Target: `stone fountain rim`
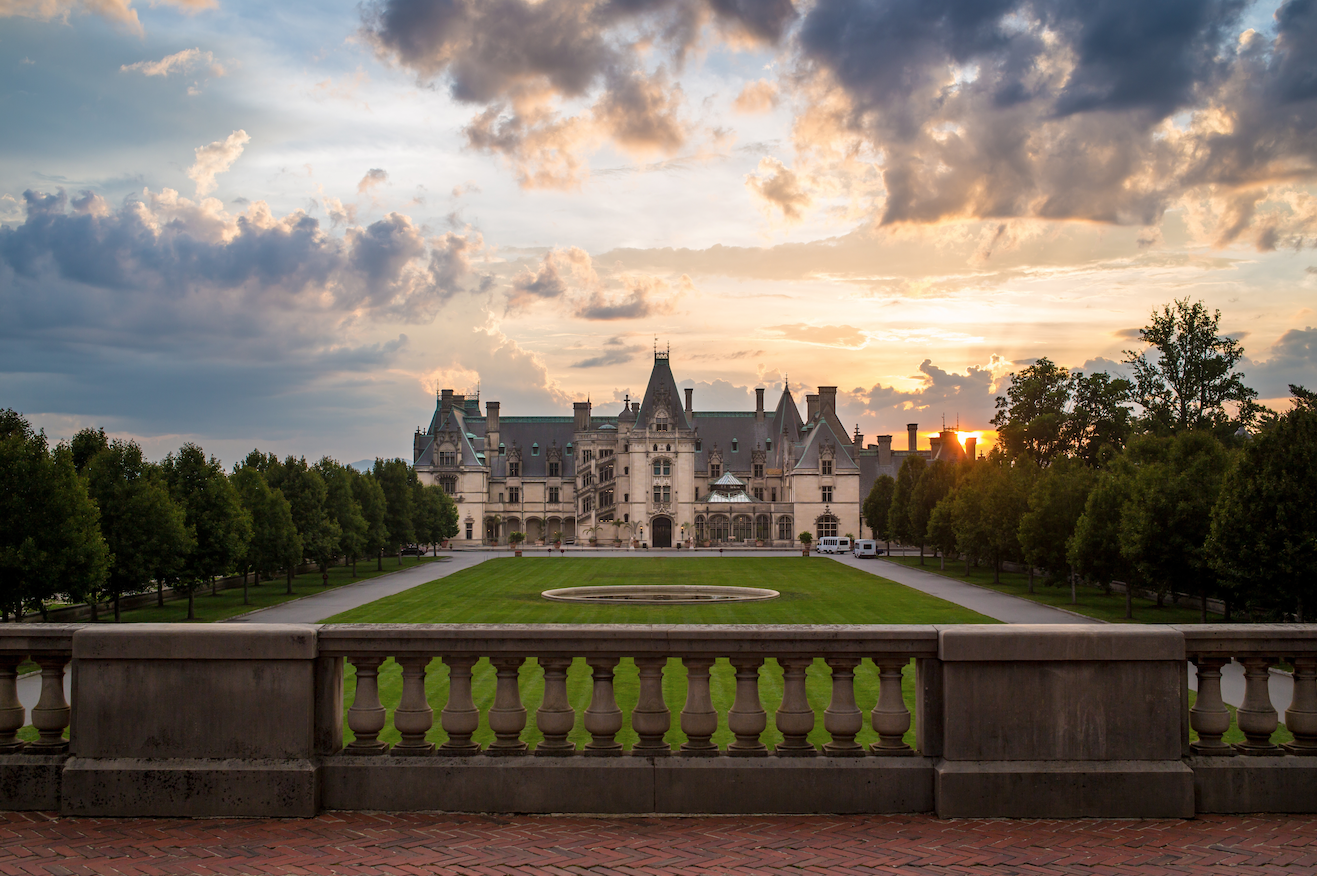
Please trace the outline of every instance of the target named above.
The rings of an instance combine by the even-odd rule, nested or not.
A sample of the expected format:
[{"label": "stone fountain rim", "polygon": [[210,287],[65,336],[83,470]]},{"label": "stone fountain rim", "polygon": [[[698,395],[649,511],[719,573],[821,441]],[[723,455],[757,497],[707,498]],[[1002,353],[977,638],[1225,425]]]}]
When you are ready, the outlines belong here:
[{"label": "stone fountain rim", "polygon": [[[585,604],[649,605],[685,605],[689,604],[712,605],[739,602],[765,601],[778,598],[780,591],[765,588],[715,585],[598,585],[558,588],[542,591],[541,596],[547,600]],[[645,593],[653,594],[657,598],[645,599]]]}]

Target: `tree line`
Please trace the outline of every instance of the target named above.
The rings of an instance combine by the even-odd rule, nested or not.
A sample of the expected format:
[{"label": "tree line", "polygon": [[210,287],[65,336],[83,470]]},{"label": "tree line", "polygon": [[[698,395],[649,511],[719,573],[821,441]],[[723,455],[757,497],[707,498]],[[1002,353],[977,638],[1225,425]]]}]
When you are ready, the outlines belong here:
[{"label": "tree line", "polygon": [[148,461],[136,442],[109,439],[103,430],[83,429],[71,441],[50,447],[45,435],[14,410],[0,410],[0,614],[3,619],[45,609],[50,601],[89,602],[95,619],[99,602],[111,601],[117,622],[121,596],[156,589],[162,602],[164,586],[188,596],[188,618],[194,618],[194,593],[225,575],[242,575],[246,603],[248,576],[254,585],[283,573],[290,594],[295,567],[309,561],[323,570],[342,559],[352,564],[354,577],[357,559],[375,557],[380,570],[384,554],[398,554],[408,544],[437,544],[458,534],[458,512],[452,500],[440,487],[421,485],[411,465],[400,459],[376,459],[372,471],[364,473],[326,457],[313,464],[291,455],[282,460],[255,449],[229,473],[215,457],[190,442],[158,463]]},{"label": "tree line", "polygon": [[1006,395],[997,399],[998,444],[984,458],[958,461],[906,456],[896,476],[879,477],[863,505],[863,517],[876,539],[916,546],[946,562],[991,566],[998,581],[1004,562],[1026,565],[1032,593],[1037,572],[1045,586],[1070,586],[1072,602],[1080,583],[1111,590],[1112,582],[1126,581],[1126,617],[1131,617],[1134,588],[1155,592],[1158,606],[1175,593],[1201,596],[1205,621],[1208,596],[1224,601],[1226,621],[1241,614],[1252,620],[1301,620],[1312,611],[1317,588],[1317,393],[1291,384],[1292,407],[1281,414],[1262,407],[1236,367],[1245,353],[1237,341],[1219,335],[1220,314],[1185,298],[1156,310],[1139,335],[1145,349],[1125,352],[1131,378],[1066,369],[1043,357],[1012,376]]}]

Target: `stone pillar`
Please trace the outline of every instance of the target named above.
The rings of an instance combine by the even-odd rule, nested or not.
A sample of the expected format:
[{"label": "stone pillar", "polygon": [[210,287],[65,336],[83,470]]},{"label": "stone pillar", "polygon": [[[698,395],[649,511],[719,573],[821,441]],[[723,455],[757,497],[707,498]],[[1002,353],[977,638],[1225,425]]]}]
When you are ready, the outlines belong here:
[{"label": "stone pillar", "polygon": [[357,755],[374,755],[386,753],[389,745],[377,739],[386,724],[386,711],[378,697],[378,672],[384,658],[372,655],[350,658],[356,673],[356,685],[353,703],[348,712],[348,726],[356,738],[345,747],[345,753]]},{"label": "stone pillar", "polygon": [[22,662],[22,656],[2,656],[0,660],[0,753],[13,753],[21,750],[26,744],[17,738],[17,732],[24,726],[26,712],[17,695],[17,668]]},{"label": "stone pillar", "polygon": [[1233,747],[1223,741],[1222,737],[1230,729],[1231,717],[1223,701],[1221,691],[1221,668],[1229,662],[1229,658],[1211,657],[1196,657],[1191,659],[1197,670],[1197,693],[1194,707],[1190,711],[1190,725],[1200,738],[1189,746],[1194,754],[1209,756],[1228,756],[1236,753]]},{"label": "stone pillar", "polygon": [[401,756],[424,756],[433,754],[436,746],[425,739],[433,724],[433,711],[428,702],[425,688],[426,670],[431,658],[428,654],[408,654],[395,658],[402,668],[403,688],[399,704],[394,713],[394,726],[400,733],[401,741],[392,748],[391,754]]},{"label": "stone pillar", "polygon": [[543,741],[536,746],[534,753],[538,756],[562,756],[574,754],[576,746],[567,739],[575,723],[575,712],[570,706],[567,693],[567,673],[572,663],[572,657],[539,657],[538,662],[544,673],[544,695],[541,705],[536,714],[538,728],[543,736]]},{"label": "stone pillar", "polygon": [[527,743],[520,738],[526,724],[526,710],[521,702],[519,688],[519,669],[526,658],[518,656],[499,656],[490,660],[496,670],[496,686],[495,701],[488,713],[489,726],[497,738],[486,750],[486,754],[497,755],[522,754],[527,751]]},{"label": "stone pillar", "polygon": [[639,695],[637,704],[632,713],[632,728],[640,738],[630,753],[640,756],[665,756],[671,753],[671,747],[663,738],[671,726],[670,714],[663,696],[663,670],[668,659],[662,656],[635,657],[639,673]]},{"label": "stone pillar", "polygon": [[680,745],[681,754],[691,756],[710,756],[719,754],[719,748],[710,740],[718,726],[718,716],[711,701],[710,682],[710,668],[715,662],[713,658],[683,658],[683,664],[687,671],[687,696],[680,718],[680,726],[688,740]]},{"label": "stone pillar", "polygon": [[614,738],[622,727],[622,713],[616,702],[614,694],[614,670],[620,659],[615,657],[591,657],[586,660],[592,671],[593,688],[591,702],[585,713],[584,720],[585,729],[591,734],[593,740],[585,745],[584,753],[593,756],[614,756],[622,754],[622,745]]},{"label": "stone pillar", "polygon": [[733,657],[730,661],[736,671],[736,691],[734,703],[728,715],[729,728],[735,736],[735,741],[730,744],[727,753],[736,756],[767,756],[767,749],[759,737],[767,727],[767,716],[761,704],[758,689],[759,671],[764,659],[755,657]]},{"label": "stone pillar", "polygon": [[1270,667],[1276,660],[1270,657],[1249,656],[1238,659],[1245,669],[1245,695],[1243,704],[1236,711],[1237,724],[1246,737],[1245,742],[1235,744],[1235,749],[1247,755],[1266,756],[1283,754],[1283,750],[1271,742],[1271,737],[1278,725],[1278,716],[1271,702],[1269,689]]},{"label": "stone pillar", "polygon": [[863,727],[863,717],[856,704],[854,693],[854,671],[861,659],[846,657],[830,657],[825,660],[831,670],[832,680],[832,695],[830,704],[825,711],[824,725],[832,740],[822,746],[825,755],[832,756],[864,756],[865,749],[854,740],[856,735]]},{"label": "stone pillar", "polygon": [[448,738],[438,747],[438,753],[448,755],[469,755],[479,753],[480,745],[471,739],[479,724],[479,712],[474,703],[472,693],[472,670],[479,658],[468,655],[445,655],[443,661],[450,671],[448,700],[441,714],[441,726]]},{"label": "stone pillar", "polygon": [[1296,738],[1284,746],[1289,753],[1300,755],[1317,755],[1317,656],[1292,657],[1294,693],[1291,706],[1286,712],[1286,726]]},{"label": "stone pillar", "polygon": [[783,697],[780,706],[775,715],[776,725],[784,740],[775,747],[774,753],[779,756],[798,757],[802,756],[809,757],[816,756],[819,752],[807,739],[815,724],[815,713],[808,701],[806,689],[806,675],[808,667],[813,663],[813,657],[784,657],[777,660],[783,671]]},{"label": "stone pillar", "polygon": [[871,713],[871,726],[879,735],[879,741],[870,745],[870,751],[874,754],[884,756],[909,756],[915,753],[904,741],[904,735],[910,729],[911,717],[905,703],[902,690],[903,670],[909,661],[905,658],[873,658],[880,673],[880,690],[879,697]]}]

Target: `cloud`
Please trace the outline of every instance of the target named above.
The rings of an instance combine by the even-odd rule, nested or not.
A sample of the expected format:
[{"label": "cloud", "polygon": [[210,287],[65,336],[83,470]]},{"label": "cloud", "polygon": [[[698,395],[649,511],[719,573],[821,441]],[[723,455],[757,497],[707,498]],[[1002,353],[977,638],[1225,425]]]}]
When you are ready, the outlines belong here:
[{"label": "cloud", "polygon": [[584,369],[626,364],[636,358],[645,348],[641,345],[630,345],[626,343],[619,337],[613,337],[604,343],[604,349],[600,354],[572,363],[570,367]]},{"label": "cloud", "polygon": [[376,187],[387,181],[389,177],[384,169],[374,168],[367,171],[356,187],[359,194],[369,193]]},{"label": "cloud", "polygon": [[749,386],[739,386],[723,379],[716,379],[712,381],[696,381],[689,379],[678,382],[679,389],[694,388],[693,403],[695,411],[739,410],[753,410],[753,403]]},{"label": "cloud", "polygon": [[188,72],[202,65],[207,66],[210,77],[223,77],[226,73],[225,67],[215,59],[213,53],[196,48],[191,48],[169,55],[158,61],[141,61],[131,64],[120,65],[121,72],[139,72],[148,77],[157,76],[166,77],[176,72]]},{"label": "cloud", "polygon": [[744,114],[756,114],[767,113],[777,106],[779,95],[779,91],[776,84],[765,79],[760,79],[746,84],[733,103],[733,108],[738,112]]},{"label": "cloud", "polygon": [[[143,30],[131,0],[4,0],[0,5],[0,17],[23,17],[47,20],[66,17],[75,12],[82,14],[93,13],[135,34],[142,34]],[[188,13],[193,13],[217,7],[217,0],[161,0],[165,5],[169,5]]]},{"label": "cloud", "polygon": [[577,316],[584,319],[605,321],[643,318],[671,311],[675,303],[675,298],[670,296],[671,285],[661,278],[640,274],[623,274],[620,279],[624,290],[615,294],[596,288],[588,298],[580,302],[575,312]]},{"label": "cloud", "polygon": [[250,136],[242,129],[232,132],[225,140],[213,142],[205,146],[197,147],[195,151],[195,163],[187,170],[187,176],[196,183],[196,192],[198,197],[208,194],[217,188],[216,175],[228,171],[241,155],[245,146],[250,140]]},{"label": "cloud", "polygon": [[786,325],[766,326],[764,330],[775,333],[782,339],[817,345],[855,349],[863,348],[869,340],[867,333],[855,327],[847,325],[835,326],[831,325],[815,326],[799,323]]},{"label": "cloud", "polygon": [[1002,390],[998,383],[1005,362],[995,361],[987,366],[970,365],[962,375],[944,370],[926,358],[919,366],[918,384],[912,389],[904,391],[878,382],[868,389],[858,388],[841,395],[847,411],[880,416],[897,412],[910,416],[936,417],[947,416],[949,421],[959,416],[962,423],[971,424],[971,428],[986,426],[995,412],[995,397]]},{"label": "cloud", "polygon": [[1264,354],[1265,358],[1244,360],[1240,367],[1246,377],[1246,382],[1255,388],[1263,399],[1287,397],[1289,384],[1304,385],[1310,389],[1317,388],[1317,328],[1310,326],[1286,331]]},{"label": "cloud", "polygon": [[759,161],[758,174],[746,174],[745,185],[771,209],[776,208],[785,219],[796,221],[803,218],[803,211],[810,206],[812,199],[803,188],[797,175],[773,157],[764,157]]},{"label": "cloud", "polygon": [[[605,140],[632,154],[674,153],[692,134],[681,118],[682,90],[670,82],[664,64],[679,67],[712,24],[722,39],[747,45],[776,45],[797,14],[790,0],[747,2],[740,0],[630,0],[624,3],[579,3],[574,0],[455,0],[437,5],[426,0],[377,0],[362,7],[363,31],[379,56],[414,72],[422,83],[445,83],[453,100],[481,107],[466,129],[469,146],[507,158],[523,188],[570,188],[578,186],[587,173],[584,155]],[[568,104],[588,106],[573,113],[563,111]]]},{"label": "cloud", "polygon": [[569,281],[589,289],[597,288],[599,281],[589,254],[576,246],[561,250],[553,250],[545,255],[536,271],[525,268],[513,279],[508,296],[507,307],[509,311],[520,309],[541,300],[559,299],[569,292]]}]

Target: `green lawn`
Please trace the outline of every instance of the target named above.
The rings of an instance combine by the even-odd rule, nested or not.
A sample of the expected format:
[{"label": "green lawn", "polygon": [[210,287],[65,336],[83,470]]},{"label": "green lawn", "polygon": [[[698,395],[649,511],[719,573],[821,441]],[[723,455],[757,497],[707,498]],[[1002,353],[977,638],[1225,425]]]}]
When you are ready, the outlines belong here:
[{"label": "green lawn", "polygon": [[[522,558],[500,558],[334,617],[327,622],[490,623],[820,623],[990,623],[994,621],[969,610],[861,571],[819,558]],[[759,586],[778,590],[782,596],[770,602],[675,606],[596,606],[551,602],[539,595],[545,589],[587,585],[661,583]],[[725,721],[735,695],[734,671],[725,659],[713,667],[711,690],[723,726],[713,739],[724,746],[732,740]],[[570,738],[581,746],[590,739],[583,729],[583,713],[590,700],[590,669],[578,658],[568,673],[569,698],[577,712],[577,725]],[[629,725],[629,714],[638,697],[638,676],[633,662],[625,658],[616,670],[615,695],[628,721],[618,738],[627,746],[637,740]],[[543,694],[542,671],[529,659],[521,671],[521,696],[529,715],[524,739],[533,744],[540,739],[533,716]],[[775,661],[769,660],[761,672],[760,696],[769,718],[764,740],[770,746],[779,741],[772,716],[782,697],[782,675]],[[674,724],[667,740],[680,744],[679,714],[685,699],[685,670],[678,659],[671,659],[665,672],[664,691]],[[807,692],[818,717],[812,741],[826,742],[822,716],[831,694],[828,668],[820,659],[808,672]],[[473,692],[483,717],[476,739],[486,744],[494,739],[484,716],[494,697],[494,670],[486,659],[475,667]],[[866,660],[857,670],[856,695],[867,720],[859,741],[877,741],[866,716],[878,698],[878,670]],[[427,677],[427,696],[436,714],[432,741],[444,741],[438,716],[448,696],[448,671],[435,660]],[[400,668],[390,660],[381,669],[381,700],[391,712],[401,696]],[[350,663],[345,672],[345,707],[350,705],[356,685]],[[913,664],[907,667],[903,688],[913,716]],[[383,740],[398,741],[390,719]]]},{"label": "green lawn", "polygon": [[[196,623],[205,623],[219,621],[257,609],[272,606],[370,578],[377,577],[422,563],[435,562],[435,557],[404,557],[400,566],[396,558],[385,558],[382,571],[377,571],[374,559],[357,564],[357,577],[353,579],[351,566],[332,566],[328,571],[328,584],[322,584],[321,572],[315,570],[293,578],[293,595],[288,595],[286,579],[281,577],[248,587],[249,604],[244,604],[242,587],[218,591],[218,595],[212,595],[209,589],[198,590],[194,600]],[[187,622],[187,599],[166,602],[163,607],[155,605],[121,612],[122,621],[129,623],[152,622]],[[112,608],[101,612],[100,621],[113,623]]]},{"label": "green lawn", "polygon": [[[999,584],[994,584],[991,567],[975,567],[967,578],[964,574],[964,562],[948,560],[946,571],[939,570],[939,559],[927,557],[922,567],[918,557],[894,556],[886,560],[1024,598],[1108,622],[1119,623],[1169,623],[1186,624],[1199,623],[1201,615],[1198,609],[1176,606],[1168,602],[1159,609],[1154,601],[1136,597],[1133,601],[1134,619],[1125,619],[1125,597],[1123,593],[1108,596],[1099,588],[1082,586],[1078,588],[1078,604],[1071,604],[1069,586],[1044,586],[1042,576],[1035,576],[1035,594],[1028,593],[1028,575],[1023,573],[1001,572]],[[1211,621],[1220,623],[1220,617],[1208,614]]]},{"label": "green lawn", "polygon": [[[329,623],[591,623],[875,624],[990,623],[996,622],[973,611],[823,558],[621,558],[505,557],[487,562],[328,619]],[[768,587],[780,591],[781,597],[766,602],[668,606],[582,605],[545,600],[540,594],[545,589],[592,585],[665,583]]]}]

